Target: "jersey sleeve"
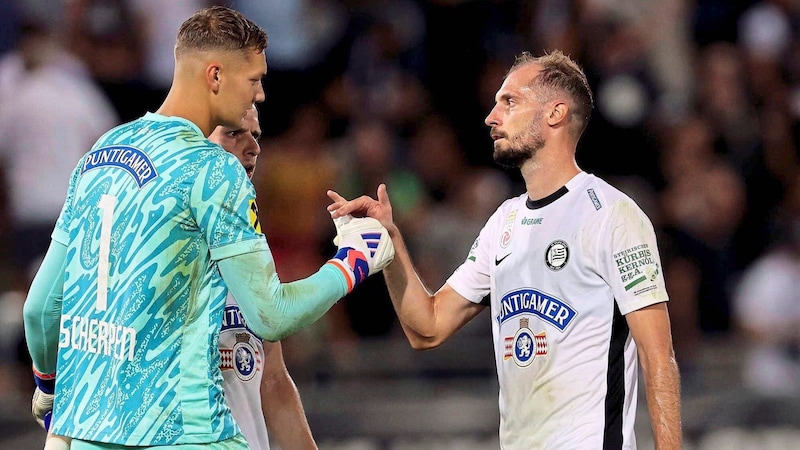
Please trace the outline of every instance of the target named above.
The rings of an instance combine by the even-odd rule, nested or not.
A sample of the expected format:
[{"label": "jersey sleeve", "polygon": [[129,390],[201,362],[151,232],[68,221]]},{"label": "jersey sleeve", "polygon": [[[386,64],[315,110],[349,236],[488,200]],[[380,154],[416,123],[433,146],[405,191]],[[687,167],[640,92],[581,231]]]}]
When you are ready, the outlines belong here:
[{"label": "jersey sleeve", "polygon": [[267,244],[258,220],[255,190],[238,160],[232,155],[222,151],[221,156],[213,159],[200,173],[194,182],[189,203],[200,229],[209,245],[212,260],[219,260],[233,256],[267,249]]},{"label": "jersey sleeve", "polygon": [[61,314],[63,295],[64,264],[66,257],[66,246],[52,241],[32,282],[23,307],[24,329],[27,344],[34,368],[41,373],[50,374],[56,371],[60,332],[59,326]]},{"label": "jersey sleeve", "polygon": [[260,337],[272,342],[279,340],[318,320],[334,304],[347,293],[347,285],[340,271],[330,264],[324,264],[317,272],[306,278],[288,283],[282,283],[274,269],[275,265],[269,252],[251,252],[224,259],[219,262],[219,269],[225,283],[236,300],[251,330]]},{"label": "jersey sleeve", "polygon": [[80,168],[82,167],[85,156],[84,156],[73,171],[69,181],[66,198],[63,206],[58,218],[53,232],[51,238],[55,241],[66,246],[69,244],[69,225],[73,211],[73,205],[78,182],[81,172]]},{"label": "jersey sleeve", "polygon": [[490,293],[491,284],[490,273],[490,266],[492,255],[492,245],[494,241],[498,210],[489,219],[480,232],[469,251],[466,259],[446,281],[456,292],[473,303],[481,303],[484,297]]},{"label": "jersey sleeve", "polygon": [[610,286],[620,310],[623,315],[653,304],[668,301],[655,232],[652,224],[645,214],[631,199],[623,198],[612,203],[606,223],[599,234],[600,255],[599,268],[603,277]]}]

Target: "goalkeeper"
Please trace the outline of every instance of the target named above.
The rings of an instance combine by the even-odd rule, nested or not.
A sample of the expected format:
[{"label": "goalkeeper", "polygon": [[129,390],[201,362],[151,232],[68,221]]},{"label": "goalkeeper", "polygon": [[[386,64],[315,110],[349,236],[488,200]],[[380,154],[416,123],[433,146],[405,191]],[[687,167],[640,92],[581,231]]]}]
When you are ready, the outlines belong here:
[{"label": "goalkeeper", "polygon": [[394,255],[385,229],[373,220],[338,221],[339,252],[309,278],[282,284],[276,273],[274,260],[258,224],[254,189],[238,159],[206,139],[217,125],[239,127],[250,105],[265,100],[260,80],[266,72],[264,30],[230,8],[212,7],[197,12],[181,26],[175,50],[176,66],[172,89],[158,111],[107,132],[81,160],[72,175],[65,203],[53,233],[51,245],[32,283],[24,309],[25,331],[37,385],[33,407],[36,417],[55,434],[72,438],[72,449],[168,448],[244,449],[249,448],[223,397],[217,342],[227,293],[221,284],[212,283],[215,274],[220,273],[252,331],[267,340],[276,341],[319,319],[332,305],[370,275],[381,270]]}]

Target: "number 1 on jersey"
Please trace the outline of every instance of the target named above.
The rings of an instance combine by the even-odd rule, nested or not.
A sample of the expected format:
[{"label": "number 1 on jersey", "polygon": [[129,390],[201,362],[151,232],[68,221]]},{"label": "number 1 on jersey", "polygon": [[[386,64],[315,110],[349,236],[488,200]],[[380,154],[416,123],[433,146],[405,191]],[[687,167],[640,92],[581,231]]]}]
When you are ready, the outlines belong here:
[{"label": "number 1 on jersey", "polygon": [[101,198],[98,206],[101,211],[101,224],[100,243],[97,279],[97,293],[96,310],[104,312],[107,308],[109,268],[109,261],[113,216],[113,212],[117,199],[115,196],[104,194]]}]

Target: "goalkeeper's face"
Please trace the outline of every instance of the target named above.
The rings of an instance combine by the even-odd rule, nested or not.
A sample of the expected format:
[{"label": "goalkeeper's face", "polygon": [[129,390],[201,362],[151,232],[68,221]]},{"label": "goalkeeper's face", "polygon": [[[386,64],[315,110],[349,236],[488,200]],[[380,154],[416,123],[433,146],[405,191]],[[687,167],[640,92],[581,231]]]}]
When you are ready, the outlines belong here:
[{"label": "goalkeeper's face", "polygon": [[261,129],[259,124],[257,111],[253,106],[247,113],[245,117],[241,128],[231,128],[222,126],[218,126],[209,137],[209,140],[220,145],[228,152],[236,156],[243,166],[249,178],[252,178],[260,151],[259,139],[261,134]]}]

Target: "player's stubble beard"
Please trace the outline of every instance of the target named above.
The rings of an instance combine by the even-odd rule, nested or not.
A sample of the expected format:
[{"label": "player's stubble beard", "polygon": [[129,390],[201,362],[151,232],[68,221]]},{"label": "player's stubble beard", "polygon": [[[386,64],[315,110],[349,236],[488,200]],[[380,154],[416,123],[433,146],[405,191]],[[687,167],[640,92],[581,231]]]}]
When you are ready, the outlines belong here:
[{"label": "player's stubble beard", "polygon": [[[522,167],[523,164],[534,157],[539,149],[543,148],[545,144],[545,140],[539,124],[535,121],[531,121],[527,127],[517,135],[511,136],[506,135],[503,142],[495,141],[494,146],[493,158],[496,163],[503,167],[513,169]],[[538,117],[537,113],[534,117]]]}]

